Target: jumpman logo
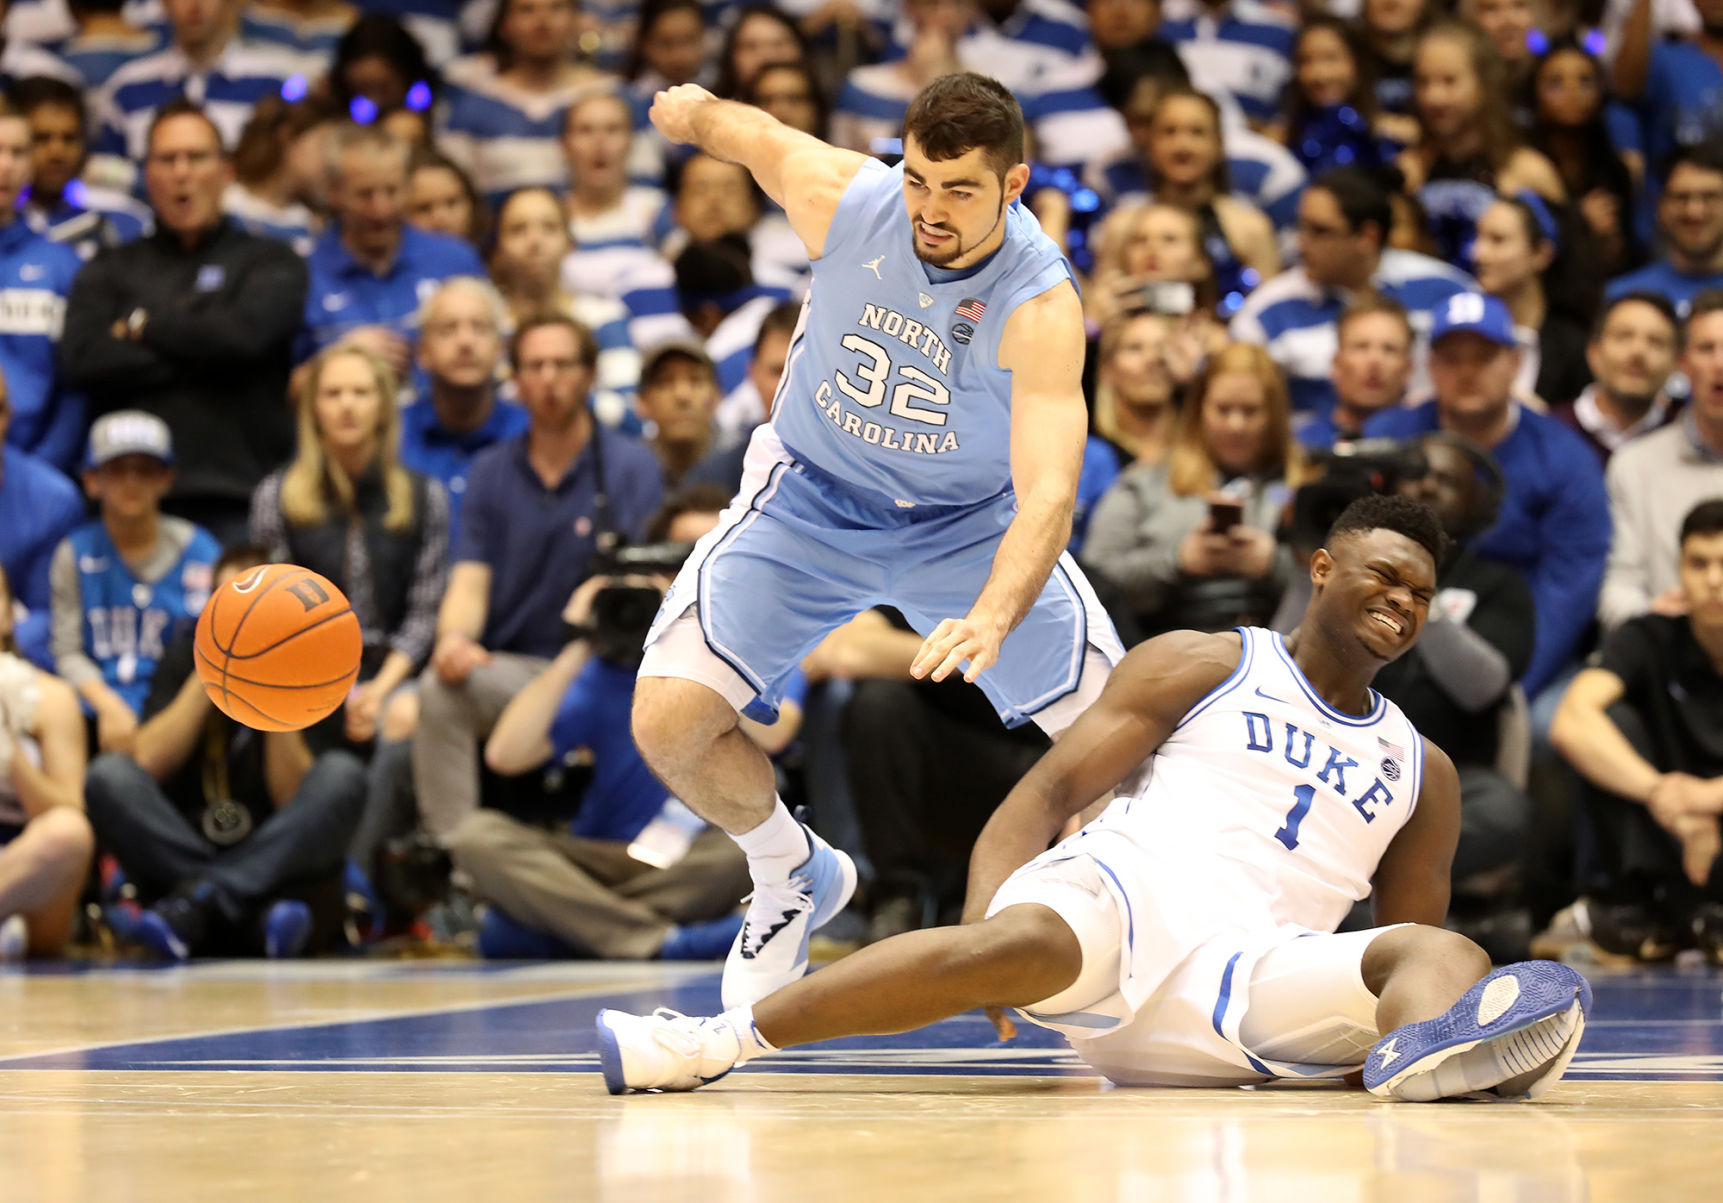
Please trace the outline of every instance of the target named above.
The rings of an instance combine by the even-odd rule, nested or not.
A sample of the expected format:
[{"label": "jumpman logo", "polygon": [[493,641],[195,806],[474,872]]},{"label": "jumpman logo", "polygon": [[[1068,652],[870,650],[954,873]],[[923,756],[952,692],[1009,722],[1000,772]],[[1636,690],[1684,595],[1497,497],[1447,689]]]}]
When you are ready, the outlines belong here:
[{"label": "jumpman logo", "polygon": [[1393,1037],[1382,1046],[1378,1053],[1382,1067],[1385,1068],[1401,1055],[1397,1049],[1397,1037]]},{"label": "jumpman logo", "polygon": [[882,255],[870,262],[865,262],[861,265],[871,271],[875,274],[876,279],[883,280],[879,267],[886,255]]}]

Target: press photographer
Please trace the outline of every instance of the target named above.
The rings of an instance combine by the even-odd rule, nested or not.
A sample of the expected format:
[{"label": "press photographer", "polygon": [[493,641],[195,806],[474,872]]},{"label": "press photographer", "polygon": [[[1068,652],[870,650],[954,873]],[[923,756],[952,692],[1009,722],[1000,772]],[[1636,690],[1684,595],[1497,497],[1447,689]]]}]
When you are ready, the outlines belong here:
[{"label": "press photographer", "polygon": [[[633,692],[645,637],[675,571],[693,547],[688,541],[609,549],[596,558],[594,574],[575,591],[563,615],[569,640],[548,666],[507,703],[485,744],[485,762],[496,774],[515,775],[549,767],[590,766],[590,780],[565,825],[545,830],[493,809],[479,809],[456,827],[445,843],[456,865],[470,877],[474,894],[489,904],[479,935],[480,952],[489,957],[598,957],[606,959],[713,959],[725,955],[741,925],[737,904],[749,885],[744,856],[724,833],[708,826],[659,784],[636,750],[630,727]],[[685,511],[655,520],[654,529],[685,533],[696,512]],[[716,511],[703,511],[701,526],[715,524]]]}]

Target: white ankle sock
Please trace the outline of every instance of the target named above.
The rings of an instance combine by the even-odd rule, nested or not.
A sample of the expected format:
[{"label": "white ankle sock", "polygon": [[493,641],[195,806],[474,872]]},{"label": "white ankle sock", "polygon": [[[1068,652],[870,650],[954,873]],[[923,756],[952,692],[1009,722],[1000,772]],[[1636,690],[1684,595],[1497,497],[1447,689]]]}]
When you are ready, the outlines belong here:
[{"label": "white ankle sock", "polygon": [[753,1020],[752,1005],[729,1010],[716,1017],[714,1022],[724,1025],[736,1039],[738,1049],[735,1063],[739,1065],[765,1054],[780,1051],[760,1034]]},{"label": "white ankle sock", "polygon": [[787,881],[793,871],[807,861],[812,851],[807,835],[780,799],[776,799],[772,814],[764,822],[748,832],[732,837],[747,856],[751,876],[757,884],[775,884]]}]

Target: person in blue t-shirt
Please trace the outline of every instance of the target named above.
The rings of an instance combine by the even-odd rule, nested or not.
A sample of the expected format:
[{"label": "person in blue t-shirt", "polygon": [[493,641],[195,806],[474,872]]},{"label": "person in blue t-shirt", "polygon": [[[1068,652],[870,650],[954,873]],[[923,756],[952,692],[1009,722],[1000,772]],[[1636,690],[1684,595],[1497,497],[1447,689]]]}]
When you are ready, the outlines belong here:
[{"label": "person in blue t-shirt", "polygon": [[0,567],[12,583],[10,605],[16,608],[14,635],[20,652],[42,668],[53,668],[49,644],[50,608],[50,567],[54,553],[63,538],[84,520],[84,503],[75,485],[53,466],[6,443],[5,435],[12,416],[5,377],[0,371]]},{"label": "person in blue t-shirt", "polygon": [[[749,885],[745,857],[721,831],[704,823],[659,783],[639,754],[630,731],[630,712],[645,630],[669,580],[664,576],[599,574],[578,588],[564,615],[574,636],[547,668],[509,702],[486,743],[485,761],[496,772],[516,775],[551,765],[590,762],[593,774],[566,832],[532,828],[494,810],[480,810],[465,820],[447,840],[453,856],[491,906],[481,929],[480,948],[487,956],[594,955],[606,958],[714,959],[725,954],[742,922],[736,904]],[[647,533],[651,541],[676,537],[676,549],[716,526],[724,500],[707,489],[692,489],[668,499]],[[800,724],[800,703],[790,703],[771,727],[749,722],[744,730],[770,754],[792,741]]]},{"label": "person in blue t-shirt", "polygon": [[187,521],[162,514],[160,507],[174,480],[171,434],[163,419],[140,410],[121,410],[104,416],[92,426],[84,487],[100,508],[100,518],[71,532],[56,551],[52,567],[53,650],[57,674],[75,688],[95,720],[98,750],[130,753],[155,671],[168,645],[191,630],[211,591],[214,564],[221,550],[211,534]]},{"label": "person in blue t-shirt", "polygon": [[1655,207],[1664,253],[1660,259],[1611,281],[1606,291],[1607,301],[1634,292],[1649,292],[1667,297],[1684,320],[1694,297],[1709,289],[1723,287],[1723,149],[1709,145],[1678,150],[1668,159],[1660,175],[1660,194]]},{"label": "person in blue t-shirt", "polygon": [[1437,398],[1413,409],[1391,409],[1366,424],[1366,435],[1408,439],[1439,429],[1462,436],[1495,455],[1507,483],[1497,521],[1471,545],[1479,556],[1517,569],[1532,590],[1537,618],[1534,652],[1521,682],[1529,698],[1558,680],[1583,651],[1582,641],[1592,620],[1610,546],[1612,526],[1602,473],[1595,455],[1583,439],[1557,419],[1522,406],[1511,393],[1521,357],[1511,316],[1500,299],[1477,293],[1461,293],[1438,307],[1431,333],[1430,371]]}]

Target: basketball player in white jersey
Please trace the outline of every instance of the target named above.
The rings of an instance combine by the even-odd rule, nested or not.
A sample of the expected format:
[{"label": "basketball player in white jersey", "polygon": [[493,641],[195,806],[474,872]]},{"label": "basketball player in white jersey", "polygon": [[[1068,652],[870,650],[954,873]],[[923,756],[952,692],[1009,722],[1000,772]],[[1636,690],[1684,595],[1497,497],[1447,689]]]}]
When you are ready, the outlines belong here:
[{"label": "basketball player in white jersey", "polygon": [[912,673],[940,681],[962,666],[1008,724],[1033,721],[1057,735],[1095,698],[1124,649],[1066,548],[1088,426],[1080,379],[1086,337],[1069,263],[1018,199],[1027,181],[1022,114],[1008,89],[979,74],[952,74],[926,87],[905,114],[904,161],[896,167],[816,140],[751,107],[719,100],[692,84],[657,94],[651,118],[665,136],[746,166],[806,243],[814,277],[767,423],[752,436],[740,493],[679,574],[649,635],[634,700],[633,731],[645,760],[676,797],[734,836],[747,855],[755,893],[724,970],[725,1006],[753,1003],[806,971],[808,934],[841,910],[855,888],[853,863],[795,820],[775,794],[771,763],[738,726],[741,716],[771,722],[786,680],[824,636],[869,606],[892,605],[926,638]]},{"label": "basketball player in white jersey", "polygon": [[[1001,805],[974,849],[965,926],[910,933],[873,945],[758,1002],[708,1019],[601,1012],[597,1034],[610,1090],[691,1090],[775,1049],[843,1036],[904,1031],[975,1007],[1016,1008],[1029,1020],[1062,1031],[1086,1062],[1119,1084],[1216,1086],[1355,1074],[1375,1093],[1413,1101],[1469,1095],[1534,1098],[1555,1083],[1576,1051],[1591,996],[1583,977],[1553,962],[1524,962],[1496,970],[1472,941],[1442,929],[1460,817],[1454,765],[1369,685],[1377,669],[1410,649],[1424,624],[1445,539],[1434,513],[1411,499],[1373,497],[1352,504],[1311,561],[1312,599],[1301,626],[1286,638],[1255,628],[1220,635],[1176,632],[1138,646],[1113,673],[1103,694]],[[1063,823],[1111,788],[1116,800],[1081,832],[1044,851]],[[1353,902],[1372,896],[1377,928],[1334,935]]]}]

